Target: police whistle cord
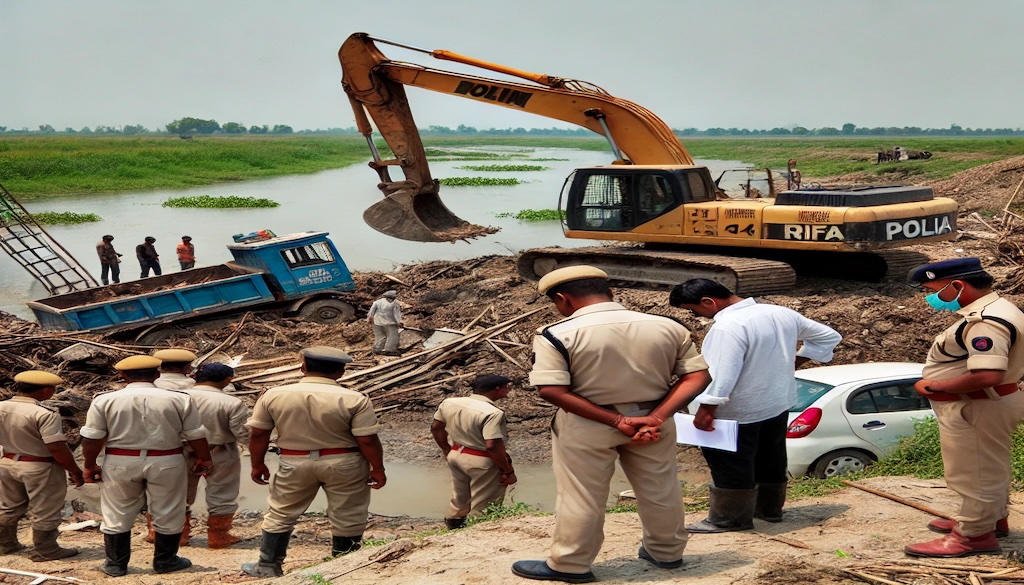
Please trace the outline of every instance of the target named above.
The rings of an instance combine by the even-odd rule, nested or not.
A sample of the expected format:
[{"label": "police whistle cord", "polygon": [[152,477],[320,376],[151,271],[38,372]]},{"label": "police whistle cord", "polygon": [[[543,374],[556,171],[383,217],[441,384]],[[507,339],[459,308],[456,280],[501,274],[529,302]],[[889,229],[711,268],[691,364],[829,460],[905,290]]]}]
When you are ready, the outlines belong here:
[{"label": "police whistle cord", "polygon": [[840,480],[841,483],[881,497],[886,498],[904,505],[906,505],[935,516],[946,519],[954,519],[952,515],[906,499],[878,490],[871,488],[846,480]]}]

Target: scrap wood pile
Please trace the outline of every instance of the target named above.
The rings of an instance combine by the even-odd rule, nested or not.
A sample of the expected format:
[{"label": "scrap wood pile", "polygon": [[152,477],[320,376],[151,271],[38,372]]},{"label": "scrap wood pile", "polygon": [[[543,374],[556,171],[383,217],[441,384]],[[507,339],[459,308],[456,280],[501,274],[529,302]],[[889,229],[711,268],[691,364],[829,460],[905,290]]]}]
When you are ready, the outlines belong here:
[{"label": "scrap wood pile", "polygon": [[1014,564],[981,564],[975,558],[963,564],[902,560],[880,563],[850,566],[839,570],[846,575],[868,583],[877,584],[918,584],[927,583],[956,585],[1009,584],[1024,584],[1024,567]]}]

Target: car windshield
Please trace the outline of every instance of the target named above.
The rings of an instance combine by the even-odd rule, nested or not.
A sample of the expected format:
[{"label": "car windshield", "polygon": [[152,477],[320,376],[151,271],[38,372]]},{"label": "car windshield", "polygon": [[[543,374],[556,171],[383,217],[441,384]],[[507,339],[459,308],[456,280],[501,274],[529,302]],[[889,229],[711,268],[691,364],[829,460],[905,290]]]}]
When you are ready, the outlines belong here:
[{"label": "car windshield", "polygon": [[796,402],[790,409],[790,412],[801,412],[809,406],[816,400],[835,387],[831,385],[796,378],[797,383]]}]

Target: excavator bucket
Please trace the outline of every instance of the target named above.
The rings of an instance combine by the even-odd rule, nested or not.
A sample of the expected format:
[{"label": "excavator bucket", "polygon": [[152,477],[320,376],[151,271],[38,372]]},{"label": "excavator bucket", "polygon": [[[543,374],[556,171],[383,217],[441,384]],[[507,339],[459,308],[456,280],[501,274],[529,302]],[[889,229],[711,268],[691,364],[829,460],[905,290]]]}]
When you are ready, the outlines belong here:
[{"label": "excavator bucket", "polygon": [[496,228],[478,226],[465,221],[453,214],[442,202],[437,193],[417,193],[410,189],[402,189],[392,193],[366,210],[363,215],[364,222],[377,231],[389,236],[410,241],[429,242],[447,242],[478,237],[497,232]]}]

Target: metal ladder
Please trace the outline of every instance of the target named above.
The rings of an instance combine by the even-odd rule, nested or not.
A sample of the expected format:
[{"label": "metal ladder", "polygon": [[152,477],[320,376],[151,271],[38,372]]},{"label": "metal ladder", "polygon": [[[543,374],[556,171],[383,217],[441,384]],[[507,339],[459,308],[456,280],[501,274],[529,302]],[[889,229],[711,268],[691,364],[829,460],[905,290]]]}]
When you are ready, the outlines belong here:
[{"label": "metal ladder", "polygon": [[0,184],[0,247],[31,274],[35,278],[44,285],[51,295],[63,294],[98,286],[97,281],[68,251],[51,237],[4,187]]}]

